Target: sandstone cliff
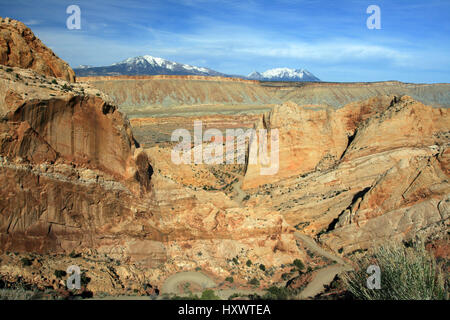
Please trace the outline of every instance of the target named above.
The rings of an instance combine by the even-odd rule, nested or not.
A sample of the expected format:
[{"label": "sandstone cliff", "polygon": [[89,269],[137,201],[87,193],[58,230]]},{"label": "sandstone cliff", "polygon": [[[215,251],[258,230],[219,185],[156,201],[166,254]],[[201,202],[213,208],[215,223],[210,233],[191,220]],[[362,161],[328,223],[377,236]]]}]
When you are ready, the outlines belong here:
[{"label": "sandstone cliff", "polygon": [[[129,123],[117,109],[109,97],[85,83],[70,83],[26,68],[0,66],[0,181],[3,186],[0,204],[0,275],[11,281],[22,280],[42,286],[64,287],[54,275],[55,268],[65,269],[70,263],[96,266],[88,272],[92,280],[88,288],[95,292],[123,293],[150,282],[160,286],[167,277],[176,272],[200,267],[222,280],[234,270],[238,283],[247,282],[251,275],[260,275],[262,283],[268,284],[278,280],[281,274],[274,278],[258,269],[256,262],[263,263],[274,270],[281,265],[287,265],[295,257],[306,259],[305,254],[296,246],[292,231],[281,215],[264,209],[244,210],[223,192],[210,192],[175,181],[170,175],[176,168],[171,167],[168,175],[160,158],[155,157],[151,166],[146,155],[135,140]],[[41,257],[31,269],[20,265],[8,252]],[[256,263],[254,268],[241,269],[229,261],[237,257],[245,262],[250,258]],[[68,261],[67,255],[73,251],[83,255],[82,261]],[[109,265],[110,261],[117,261],[122,267]],[[103,271],[105,265],[118,272]],[[108,256],[105,262],[99,258]]]},{"label": "sandstone cliff", "polygon": [[13,67],[27,68],[34,70],[38,73],[63,79],[71,82],[75,82],[75,74],[68,64],[59,58],[34,35],[32,31],[21,22],[13,19],[0,17],[0,64]]},{"label": "sandstone cliff", "polygon": [[[57,289],[66,286],[54,273],[74,264],[82,266],[91,280],[88,290],[122,294],[136,291],[146,295],[149,282],[159,287],[172,275],[182,271],[202,270],[223,286],[226,277],[234,276],[235,285],[244,286],[255,277],[264,286],[285,284],[285,275],[292,275],[292,261],[298,258],[311,268],[319,268],[331,262],[308,253],[308,243],[295,235],[295,230],[313,237],[331,250],[345,254],[370,247],[376,242],[408,239],[418,234],[439,238],[448,232],[450,191],[449,110],[427,106],[407,96],[387,96],[383,88],[418,90],[428,99],[435,98],[436,105],[447,101],[448,85],[412,86],[394,83],[273,87],[280,85],[225,80],[156,78],[109,80],[74,84],[54,76],[71,80],[70,70],[60,75],[54,73],[52,58],[30,47],[31,57],[24,65],[16,57],[27,56],[18,49],[1,56],[18,66],[0,66],[0,182],[3,186],[0,199],[0,280],[23,281]],[[276,129],[280,131],[280,169],[274,176],[260,176],[259,165],[175,165],[170,158],[172,146],[169,141],[157,145],[153,137],[158,134],[170,135],[171,131],[198,118],[138,119],[133,122],[149,149],[143,150],[135,140],[129,123],[116,106],[114,100],[125,104],[172,103],[253,103],[281,101],[272,97],[296,92],[298,101],[314,101],[316,90],[326,90],[324,103],[298,105],[291,102],[277,106],[267,115],[204,117],[206,127],[230,128],[247,127],[255,120],[258,128]],[[15,34],[22,24],[3,22],[1,43],[27,43],[28,30]],[[334,94],[339,106],[343,102],[355,101],[337,109],[326,100]],[[103,85],[113,98],[92,87]],[[33,261],[27,264],[20,263],[22,256]],[[367,95],[373,97],[362,101],[357,99]]]},{"label": "sandstone cliff", "polygon": [[2,195],[0,224],[1,232],[1,249],[32,250],[46,252],[64,249],[64,241],[78,238],[78,242],[91,236],[96,227],[103,226],[118,212],[131,210],[119,195],[125,197],[136,196],[149,191],[151,170],[146,156],[137,146],[128,123],[111,103],[97,90],[42,76],[30,70],[1,67],[0,72],[0,106],[1,180],[6,193]]},{"label": "sandstone cliff", "polygon": [[315,236],[332,249],[348,253],[387,239],[407,239],[419,234],[434,235],[445,234],[448,227],[450,211],[448,205],[450,193],[448,158],[450,113],[448,109],[439,109],[426,106],[406,96],[400,98],[385,96],[346,106],[336,111],[318,107],[314,110],[290,103],[277,107],[263,119],[260,126],[280,130],[280,169],[275,176],[259,176],[260,165],[247,165],[243,186],[249,193],[257,195],[248,201],[249,206],[273,207],[282,212],[287,221],[298,229]]}]

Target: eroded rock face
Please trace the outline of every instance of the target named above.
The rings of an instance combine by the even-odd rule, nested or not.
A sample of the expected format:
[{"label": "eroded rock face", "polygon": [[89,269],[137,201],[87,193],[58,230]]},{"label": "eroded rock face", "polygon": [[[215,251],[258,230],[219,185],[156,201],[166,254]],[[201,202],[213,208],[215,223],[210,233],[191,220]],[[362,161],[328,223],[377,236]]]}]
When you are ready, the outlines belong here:
[{"label": "eroded rock face", "polygon": [[123,76],[101,77],[79,77],[76,81],[88,81],[91,85],[108,94],[125,113],[141,117],[149,110],[148,106],[163,107],[183,107],[193,105],[210,107],[214,105],[250,105],[257,106],[282,104],[291,101],[301,106],[314,105],[326,105],[332,108],[340,108],[350,103],[363,101],[376,96],[387,95],[407,95],[425,104],[443,108],[450,107],[450,84],[414,84],[391,81],[371,83],[300,83],[279,82],[268,83],[230,78],[190,76],[166,76]]},{"label": "eroded rock face", "polygon": [[[276,107],[273,112],[258,119],[257,128],[280,129],[280,168],[275,176],[261,176],[258,165],[199,166],[193,165],[176,166],[170,159],[171,145],[158,145],[144,152],[135,141],[130,126],[108,96],[86,84],[74,84],[31,70],[0,66],[0,182],[2,186],[0,201],[0,274],[13,282],[20,278],[44,287],[63,288],[64,284],[55,274],[55,270],[64,270],[68,265],[83,264],[92,280],[88,289],[116,294],[130,293],[128,289],[145,292],[148,282],[159,287],[172,273],[200,269],[221,282],[233,274],[236,285],[246,285],[250,279],[258,277],[262,286],[283,283],[294,259],[298,258],[310,266],[322,267],[327,261],[314,261],[294,235],[295,228],[314,237],[333,250],[346,253],[371,246],[374,242],[406,239],[421,233],[434,236],[447,232],[449,219],[449,110],[427,107],[408,97],[382,96],[350,104],[337,110],[325,106],[309,105],[300,107],[291,103]],[[29,266],[19,265],[22,257],[8,252],[18,252],[24,256],[39,254]],[[80,253],[80,257],[66,255],[73,251]],[[8,26],[4,38],[12,37]],[[247,260],[252,260],[252,265],[243,267]],[[135,120],[141,124],[145,127],[145,120]]]},{"label": "eroded rock face", "polygon": [[418,234],[437,236],[446,232],[449,221],[448,199],[450,192],[448,169],[448,158],[450,113],[448,109],[431,108],[405,96],[403,97],[382,97],[348,105],[336,111],[317,110],[313,111],[291,104],[280,106],[265,118],[264,125],[268,128],[278,128],[280,132],[280,170],[275,176],[260,176],[258,165],[248,166],[244,182],[245,189],[254,195],[247,203],[252,206],[273,207],[282,212],[288,223],[305,232],[317,236],[325,244],[334,250],[347,253],[390,239],[401,240],[411,238]]},{"label": "eroded rock face", "polygon": [[[257,128],[264,128],[269,130],[276,129],[279,133],[279,168],[277,173],[268,177],[260,174],[261,164],[248,165],[243,185],[243,189],[250,189],[266,183],[275,181],[290,177],[328,169],[338,163],[346,150],[359,124],[390,104],[392,97],[383,96],[370,99],[363,102],[350,104],[338,110],[319,105],[299,106],[291,102],[275,107],[272,111],[266,114]],[[252,147],[260,148],[258,143]]]},{"label": "eroded rock face", "polygon": [[94,234],[102,230],[107,232],[123,219],[131,219],[133,212],[130,198],[139,198],[150,191],[150,180],[152,169],[144,152],[137,146],[128,123],[117,109],[98,91],[82,85],[72,85],[67,82],[53,78],[46,78],[33,71],[16,68],[8,72],[3,67],[0,71],[0,157],[0,179],[4,187],[0,207],[1,249],[8,250],[43,252],[61,252],[80,245],[95,246]]},{"label": "eroded rock face", "polygon": [[75,74],[68,64],[59,58],[34,35],[32,31],[21,22],[13,19],[0,17],[0,64],[13,67],[25,68],[34,70],[38,73],[63,79],[71,82],[75,82]]},{"label": "eroded rock face", "polygon": [[[245,284],[257,274],[261,279],[261,283],[268,285],[278,280],[281,273],[274,278],[258,268],[257,262],[275,270],[281,265],[288,265],[295,258],[305,259],[305,254],[297,247],[292,229],[279,213],[268,210],[244,209],[222,191],[211,192],[192,188],[187,180],[181,183],[169,175],[178,170],[170,162],[154,167],[150,166],[147,156],[134,140],[129,124],[104,94],[86,84],[73,84],[50,77],[44,77],[33,71],[16,68],[9,72],[0,68],[0,157],[0,182],[4,186],[0,203],[0,252],[34,253],[43,255],[62,254],[53,261],[64,270],[65,255],[73,251],[93,252],[97,255],[116,259],[124,267],[116,269],[119,279],[110,279],[117,287],[105,286],[105,277],[110,276],[97,270],[88,273],[93,277],[89,290],[123,294],[122,282],[134,287],[147,280],[159,287],[170,274],[200,267],[222,280],[229,276],[232,269],[236,276],[236,282]],[[26,270],[8,265],[0,265],[0,271],[11,279],[27,274],[27,281],[34,281],[35,276]],[[255,267],[243,269],[230,261],[238,256],[242,264],[249,259],[255,262]],[[45,269],[37,282],[44,286],[55,270]],[[152,157],[156,164],[161,156],[156,149]],[[98,269],[105,264],[99,261]]]}]

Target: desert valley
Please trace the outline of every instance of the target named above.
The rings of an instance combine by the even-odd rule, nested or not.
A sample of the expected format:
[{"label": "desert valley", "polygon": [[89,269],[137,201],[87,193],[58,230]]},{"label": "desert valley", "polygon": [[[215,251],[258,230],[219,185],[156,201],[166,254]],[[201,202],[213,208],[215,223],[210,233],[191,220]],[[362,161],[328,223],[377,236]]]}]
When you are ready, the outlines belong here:
[{"label": "desert valley", "polygon": [[[42,298],[65,297],[167,299],[208,292],[222,299],[240,299],[277,294],[276,287],[286,291],[292,299],[340,299],[346,294],[340,282],[340,275],[355,268],[355,259],[386,243],[407,243],[420,237],[440,262],[447,278],[449,273],[450,171],[450,84],[414,84],[395,81],[360,83],[262,81],[221,76],[183,75],[145,75],[79,76],[38,39],[28,27],[16,20],[2,18],[0,24],[0,177],[2,186],[0,200],[0,289],[19,285]],[[225,134],[227,129],[279,131],[278,171],[271,175],[260,175],[262,164],[247,161],[255,146],[248,141],[245,145],[245,161],[220,164],[175,164],[171,157],[176,142],[171,138],[174,131],[183,128],[194,134],[194,121],[201,121],[204,131],[213,127]],[[80,266],[82,287],[75,294],[66,288],[66,269],[72,265]],[[207,139],[200,145],[206,148],[212,141]]]}]

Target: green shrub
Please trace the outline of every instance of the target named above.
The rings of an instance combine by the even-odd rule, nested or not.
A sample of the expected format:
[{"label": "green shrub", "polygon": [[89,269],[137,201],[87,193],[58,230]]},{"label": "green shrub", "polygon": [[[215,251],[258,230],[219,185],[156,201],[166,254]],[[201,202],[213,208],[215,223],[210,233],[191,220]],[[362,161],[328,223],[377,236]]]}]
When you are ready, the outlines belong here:
[{"label": "green shrub", "polygon": [[238,257],[235,257],[231,260],[235,263],[234,264],[238,265],[239,263],[239,262],[237,258]]},{"label": "green shrub", "polygon": [[253,278],[249,281],[249,285],[250,284],[254,286],[259,286],[260,284],[259,280],[255,278]]},{"label": "green shrub", "polygon": [[81,253],[75,253],[74,249],[69,255],[70,258],[77,258],[81,257]]},{"label": "green shrub", "polygon": [[33,260],[24,257],[24,258],[21,259],[22,265],[24,267],[33,265],[32,264]]},{"label": "green shrub", "polygon": [[[364,256],[360,257],[356,262],[357,264],[356,271],[345,274],[343,278],[345,286],[356,299],[373,300],[415,300],[448,299],[448,288],[446,289],[441,269],[439,268],[433,255],[425,249],[423,241],[418,240],[415,244],[410,247],[406,247],[402,244],[381,246],[373,250]],[[370,265],[375,265],[379,266],[381,273],[381,289],[369,289],[367,286],[367,279],[370,275],[365,272]]]},{"label": "green shrub", "polygon": [[67,275],[66,271],[62,270],[56,270],[55,269],[54,274],[56,277],[61,279]]},{"label": "green shrub", "polygon": [[295,293],[291,290],[285,287],[280,287],[272,286],[265,290],[268,292],[262,296],[262,299],[269,300],[286,300],[293,296]]},{"label": "green shrub", "polygon": [[237,298],[241,296],[241,295],[237,293],[234,293],[228,297],[228,300],[234,300],[232,299]]},{"label": "green shrub", "polygon": [[265,271],[266,269],[266,268],[264,264],[260,264],[259,266],[260,270]]},{"label": "green shrub", "polygon": [[290,279],[291,275],[290,273],[283,273],[281,277],[284,281],[286,281]]},{"label": "green shrub", "polygon": [[22,288],[15,288],[13,289],[0,289],[0,301],[5,300],[33,300],[37,298],[39,292],[35,291],[26,290]]},{"label": "green shrub", "polygon": [[71,86],[66,84],[67,83],[64,83],[61,88],[64,90],[66,90],[71,91],[72,89],[72,87]]},{"label": "green shrub", "polygon": [[252,264],[252,261],[251,260],[247,260],[246,264],[249,268]]},{"label": "green shrub", "polygon": [[226,278],[225,281],[227,281],[231,283],[235,282],[234,281],[234,278],[230,276]]},{"label": "green shrub", "polygon": [[210,289],[207,289],[203,291],[201,296],[200,299],[203,300],[221,300],[214,292],[214,291]]},{"label": "green shrub", "polygon": [[85,272],[82,272],[81,275],[80,279],[81,285],[86,287],[87,285],[91,280],[91,278],[87,276]]},{"label": "green shrub", "polygon": [[293,261],[293,265],[299,269],[297,270],[303,270],[305,267],[302,261],[298,259],[296,259]]},{"label": "green shrub", "polygon": [[54,79],[50,82],[53,84],[57,84],[57,83],[56,79]]},{"label": "green shrub", "polygon": [[13,69],[12,68],[8,68],[4,70],[9,73],[13,71]]}]

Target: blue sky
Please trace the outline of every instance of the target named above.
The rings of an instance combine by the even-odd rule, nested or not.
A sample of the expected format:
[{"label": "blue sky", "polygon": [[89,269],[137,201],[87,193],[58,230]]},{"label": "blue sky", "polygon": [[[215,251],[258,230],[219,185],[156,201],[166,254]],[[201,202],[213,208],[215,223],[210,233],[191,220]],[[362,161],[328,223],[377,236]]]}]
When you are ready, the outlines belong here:
[{"label": "blue sky", "polygon": [[[13,18],[23,21],[59,56],[74,66],[85,64],[97,66],[107,65],[135,56],[147,54],[183,63],[206,67],[225,73],[245,75],[253,71],[263,71],[276,67],[305,68],[324,81],[369,81],[398,80],[408,82],[450,82],[450,0],[390,0],[386,1],[372,0],[325,1],[297,0],[248,1],[242,0],[163,0],[133,1],[97,0],[81,1],[47,0],[34,1],[30,0],[0,1],[0,16]],[[81,8],[81,30],[67,30],[66,25],[67,15],[66,8],[73,3]],[[369,30],[365,22],[370,15],[366,13],[367,7],[373,4],[381,8],[381,30]]]}]

